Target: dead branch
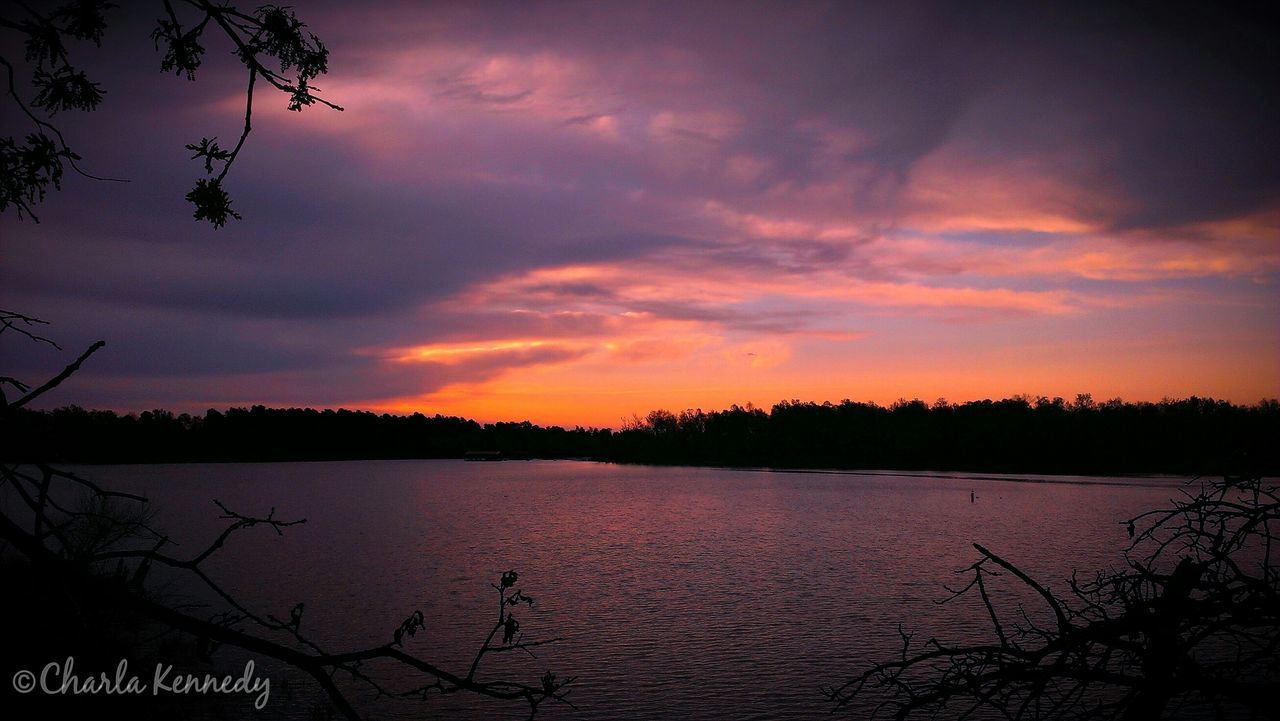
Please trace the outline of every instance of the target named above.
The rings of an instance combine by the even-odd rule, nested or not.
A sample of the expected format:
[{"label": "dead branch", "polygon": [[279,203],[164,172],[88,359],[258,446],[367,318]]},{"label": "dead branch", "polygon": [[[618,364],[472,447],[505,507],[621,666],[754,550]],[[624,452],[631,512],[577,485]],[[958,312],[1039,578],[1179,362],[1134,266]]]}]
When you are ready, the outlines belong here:
[{"label": "dead branch", "polygon": [[[92,588],[111,597],[80,600],[133,610],[163,627],[193,635],[205,645],[224,644],[280,660],[305,672],[323,689],[336,709],[350,720],[362,717],[333,677],[338,671],[381,696],[422,697],[431,691],[442,693],[466,692],[494,699],[524,701],[532,719],[541,704],[549,700],[573,706],[566,696],[576,676],[558,680],[549,670],[537,681],[480,678],[481,663],[486,654],[519,651],[533,656],[533,649],[561,639],[526,640],[511,610],[522,604],[532,607],[535,600],[516,587],[516,571],[504,572],[497,583],[499,614],[465,673],[454,673],[404,650],[403,644],[424,626],[422,611],[416,611],[392,633],[390,642],[356,650],[329,652],[302,631],[304,604],[296,604],[285,619],[256,612],[230,594],[204,568],[204,564],[222,549],[233,535],[261,526],[283,535],[285,529],[304,523],[306,519],[280,520],[274,507],[264,516],[246,515],[214,500],[228,526],[193,556],[180,558],[163,551],[173,541],[152,526],[146,497],[108,489],[74,473],[40,462],[29,464],[0,464],[0,492],[10,491],[17,503],[0,505],[0,537],[64,589]],[[198,581],[224,605],[202,619],[183,607],[154,600],[146,584],[149,569],[156,565],[171,568]],[[368,661],[390,662],[423,674],[430,680],[409,689],[391,689],[361,667]],[[0,420],[72,376],[103,343],[95,343],[64,370],[12,404],[0,405]],[[89,495],[90,506],[76,509],[60,499],[71,488]],[[104,577],[125,580],[104,590],[90,580]],[[132,510],[113,509],[107,502],[132,503]],[[16,512],[24,507],[27,512],[24,529]],[[269,634],[283,635],[284,641],[271,638]],[[103,571],[114,562],[114,572]]]},{"label": "dead branch", "polygon": [[[982,558],[964,570],[972,579],[942,602],[976,593],[986,609],[995,643],[950,645],[933,638],[920,645],[899,628],[902,645],[898,659],[875,664],[841,685],[821,689],[837,710],[858,704],[874,718],[904,719],[934,715],[961,718],[980,711],[1009,719],[1159,719],[1170,707],[1199,705],[1265,718],[1280,692],[1280,579],[1271,551],[1280,514],[1278,490],[1257,477],[1229,476],[1186,493],[1171,508],[1151,510],[1125,522],[1132,539],[1123,570],[1099,573],[1091,582],[1072,576],[1069,595],[1058,596],[1013,564],[975,543]],[[1040,599],[1055,623],[1043,627],[1022,608],[1014,625],[1002,620],[988,590],[988,563],[995,564]]]}]

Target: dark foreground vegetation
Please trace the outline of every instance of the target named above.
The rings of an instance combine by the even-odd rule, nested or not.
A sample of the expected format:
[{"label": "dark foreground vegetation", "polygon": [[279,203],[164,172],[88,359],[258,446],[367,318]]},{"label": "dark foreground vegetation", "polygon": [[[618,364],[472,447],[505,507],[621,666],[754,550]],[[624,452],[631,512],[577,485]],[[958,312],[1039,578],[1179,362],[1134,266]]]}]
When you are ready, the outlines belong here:
[{"label": "dark foreground vegetation", "polygon": [[5,460],[91,463],[322,460],[382,458],[459,458],[478,451],[500,451],[503,458],[581,458],[638,463],[826,468],[917,469],[1022,472],[1127,473],[1280,472],[1280,403],[1273,399],[1245,406],[1196,397],[1152,403],[1103,402],[1081,395],[1075,400],[1017,398],[956,404],[901,401],[890,406],[846,401],[839,403],[781,402],[768,411],[748,405],[721,411],[652,412],[623,424],[621,430],[544,427],[527,422],[483,424],[462,418],[416,414],[402,416],[343,410],[236,408],[195,416],[159,410],[127,415],[69,407],[49,411],[24,411],[12,418],[5,435],[12,441],[0,452]]},{"label": "dark foreground vegetation", "polygon": [[977,619],[986,616],[986,630],[959,642],[934,636],[917,638],[900,624],[901,653],[867,666],[841,685],[823,689],[836,709],[845,709],[862,718],[885,719],[989,718],[1053,720],[1112,719],[1123,721],[1162,721],[1168,719],[1275,719],[1280,689],[1280,578],[1274,553],[1280,522],[1280,488],[1257,477],[1230,476],[1188,484],[1170,506],[1141,513],[1125,522],[1130,539],[1121,564],[1090,574],[1081,570],[1065,582],[1046,584],[979,543],[972,544],[979,556],[962,574],[969,582],[949,588],[943,603],[966,603]]}]

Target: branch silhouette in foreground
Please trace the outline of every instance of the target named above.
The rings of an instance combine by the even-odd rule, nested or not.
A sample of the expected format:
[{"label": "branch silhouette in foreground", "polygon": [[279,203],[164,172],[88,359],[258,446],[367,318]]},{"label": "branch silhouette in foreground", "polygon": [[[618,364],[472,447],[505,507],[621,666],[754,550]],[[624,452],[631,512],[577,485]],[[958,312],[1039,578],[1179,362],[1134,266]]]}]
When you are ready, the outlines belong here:
[{"label": "branch silhouette in foreground", "polygon": [[[1217,482],[1202,482],[1168,508],[1146,512],[1125,522],[1131,540],[1123,569],[1098,574],[1091,580],[1069,579],[1070,594],[1058,595],[1007,560],[975,543],[980,559],[962,571],[970,580],[941,603],[976,594],[986,610],[993,639],[970,645],[950,645],[932,637],[920,645],[899,626],[902,646],[899,658],[876,664],[838,687],[822,689],[836,710],[857,707],[874,717],[904,719],[919,717],[1037,719],[1115,718],[1132,721],[1165,718],[1184,709],[1205,708],[1218,717],[1271,718],[1280,695],[1280,580],[1272,549],[1280,519],[1280,502],[1275,484],[1254,476],[1227,476]],[[1014,578],[1012,590],[1037,603],[1012,613],[999,609],[992,584],[1001,576]]]},{"label": "branch silhouette in foreground", "polygon": [[[76,604],[107,606],[126,610],[161,627],[191,634],[207,651],[225,645],[282,661],[308,674],[324,690],[334,707],[349,720],[362,718],[335,678],[341,673],[380,696],[425,697],[432,692],[447,694],[463,691],[490,698],[525,702],[531,719],[543,702],[550,700],[572,705],[566,698],[574,677],[559,679],[549,671],[533,682],[482,678],[481,663],[487,654],[521,651],[533,656],[533,648],[561,639],[526,640],[513,612],[521,603],[531,608],[535,600],[516,587],[518,573],[507,570],[494,586],[499,602],[496,620],[466,671],[449,671],[407,651],[404,646],[425,625],[422,611],[415,611],[382,643],[351,651],[331,652],[302,632],[304,604],[295,605],[286,619],[253,611],[230,594],[203,567],[234,534],[262,525],[279,534],[306,519],[280,520],[273,509],[265,516],[244,515],[215,500],[228,526],[201,551],[187,558],[169,554],[170,538],[152,527],[147,498],[102,487],[79,475],[44,463],[0,464],[0,538],[39,573],[33,575],[68,593],[81,594]],[[193,579],[216,596],[224,607],[215,614],[200,617],[184,606],[162,602],[147,588],[148,573],[158,565]],[[33,389],[13,379],[3,379],[23,394],[10,404],[0,388],[0,438],[9,413],[63,383],[103,344],[98,341],[55,377]],[[422,682],[409,688],[392,688],[365,669],[366,662],[390,663],[422,675]],[[35,319],[7,313],[5,323],[37,324]]]},{"label": "branch silhouette in foreground", "polygon": [[[18,216],[39,220],[32,207],[42,202],[49,188],[60,189],[65,168],[92,180],[119,180],[89,174],[77,162],[83,159],[70,145],[54,118],[61,111],[97,111],[106,92],[85,73],[83,62],[71,60],[76,46],[88,43],[100,47],[108,25],[107,13],[119,6],[106,0],[74,0],[44,11],[18,1],[0,9],[0,31],[23,47],[22,59],[5,57],[0,45],[0,65],[7,79],[6,101],[16,108],[29,130],[23,139],[16,135],[0,136],[0,213],[12,205]],[[312,81],[328,72],[329,50],[287,6],[263,5],[249,12],[215,0],[162,0],[157,9],[163,12],[150,35],[157,51],[162,52],[160,71],[194,80],[205,55],[206,29],[229,44],[247,76],[242,127],[232,148],[223,147],[215,136],[185,145],[202,164],[206,177],[198,179],[185,198],[194,206],[193,216],[218,228],[241,216],[231,207],[231,197],[222,185],[252,130],[253,103],[259,80],[288,98],[287,108],[295,112],[317,104],[340,111],[344,108],[320,96]],[[31,99],[22,95],[29,86],[36,91]]]}]

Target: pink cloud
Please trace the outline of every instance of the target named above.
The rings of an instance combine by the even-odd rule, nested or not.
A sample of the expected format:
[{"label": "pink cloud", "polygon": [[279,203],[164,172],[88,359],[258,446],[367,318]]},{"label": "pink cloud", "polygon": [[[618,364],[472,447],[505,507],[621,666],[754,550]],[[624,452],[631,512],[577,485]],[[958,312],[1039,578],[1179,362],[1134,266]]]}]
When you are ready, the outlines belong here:
[{"label": "pink cloud", "polygon": [[982,231],[1028,231],[1050,233],[1075,234],[1096,231],[1126,209],[1126,200],[1113,188],[1082,186],[1070,180],[1054,167],[1052,157],[993,158],[966,147],[962,142],[942,146],[919,161],[912,168],[900,206],[903,223],[914,229],[929,232]]}]

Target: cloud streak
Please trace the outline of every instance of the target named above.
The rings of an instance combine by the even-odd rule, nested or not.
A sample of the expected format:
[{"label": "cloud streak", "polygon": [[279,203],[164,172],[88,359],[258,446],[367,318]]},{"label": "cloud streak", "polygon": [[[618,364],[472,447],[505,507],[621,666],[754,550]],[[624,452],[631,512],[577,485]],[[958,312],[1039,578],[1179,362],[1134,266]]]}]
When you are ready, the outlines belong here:
[{"label": "cloud streak", "polygon": [[[1277,155],[1274,47],[1239,17],[1213,13],[1189,23],[1161,7],[1141,18],[1106,4],[1062,8],[897,4],[704,2],[500,5],[324,4],[298,10],[333,48],[333,73],[321,86],[348,111],[288,113],[281,103],[260,105],[247,154],[230,182],[246,221],[217,233],[190,224],[178,193],[193,170],[176,149],[213,127],[237,129],[242,93],[215,73],[187,88],[150,75],[155,59],[130,53],[103,63],[104,83],[125,105],[68,126],[82,138],[106,139],[94,160],[141,179],[126,188],[77,183],[50,204],[40,227],[5,217],[4,302],[54,319],[69,343],[106,336],[111,353],[86,374],[85,399],[118,408],[251,402],[415,409],[604,424],[654,405],[775,400],[797,394],[891,400],[898,395],[1104,392],[1098,387],[1039,387],[1082,382],[1158,395],[1213,391],[1243,401],[1280,393],[1276,283],[1280,278],[1280,171],[1270,159]],[[1059,338],[1072,338],[1078,371],[1060,367]],[[31,375],[57,360],[37,354],[13,360]],[[1176,339],[1154,349],[1144,337]],[[1141,374],[1166,380],[1158,392]],[[940,362],[923,371],[919,353]]]}]

